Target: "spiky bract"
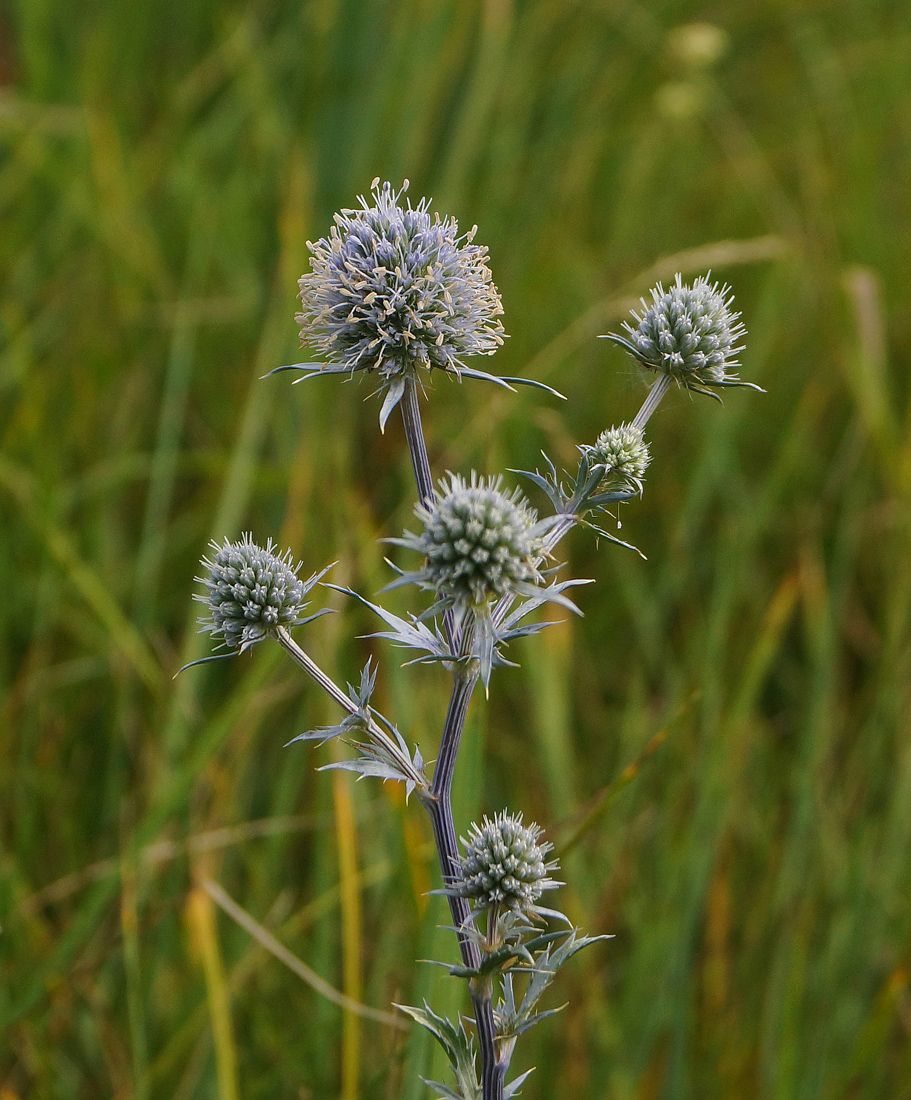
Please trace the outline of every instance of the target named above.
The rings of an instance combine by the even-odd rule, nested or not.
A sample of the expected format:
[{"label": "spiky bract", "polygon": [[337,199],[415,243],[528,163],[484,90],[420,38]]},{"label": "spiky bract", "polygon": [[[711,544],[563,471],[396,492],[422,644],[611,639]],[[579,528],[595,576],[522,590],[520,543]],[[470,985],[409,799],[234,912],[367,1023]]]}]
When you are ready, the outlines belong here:
[{"label": "spiky bract", "polygon": [[543,830],[536,824],[524,825],[522,813],[513,815],[503,811],[491,820],[485,816],[481,825],[471,824],[467,838],[461,838],[465,851],[462,858],[460,879],[450,888],[452,893],[472,900],[474,909],[479,910],[496,905],[518,912],[533,912],[543,891],[555,888],[558,884],[547,876],[558,867],[556,861],[546,862],[546,857],[553,847],[549,842],[540,840]]},{"label": "spiky bract", "polygon": [[361,195],[359,209],[346,209],[337,214],[329,236],[309,245],[312,271],[299,280],[302,307],[297,319],[301,326],[301,341],[319,348],[331,362],[352,370],[378,371],[388,382],[393,376],[411,374],[420,366],[458,372],[463,356],[492,354],[503,341],[502,304],[487,264],[487,248],[472,243],[475,230],[460,236],[456,220],[429,214],[430,199],[422,199],[416,207],[400,202],[408,182],[398,191],[376,179],[372,187],[373,206]]},{"label": "spiky bract", "polygon": [[631,424],[622,424],[618,427],[611,427],[600,434],[594,446],[586,449],[593,465],[604,466],[604,477],[600,487],[601,491],[612,489],[635,488],[641,490],[642,479],[651,459],[648,446],[645,441],[643,430]]},{"label": "spiky bract", "polygon": [[502,478],[486,479],[472,472],[469,482],[454,473],[441,480],[432,504],[420,503],[414,513],[423,523],[423,532],[416,536],[408,532],[400,542],[426,557],[424,569],[410,578],[436,591],[438,598],[447,602],[481,608],[493,600],[520,590],[520,586],[540,580],[534,559],[541,549],[542,540],[536,527],[537,516],[517,489],[508,495],[501,490]]},{"label": "spiky bract", "polygon": [[669,375],[680,384],[692,389],[739,384],[739,377],[730,370],[739,365],[735,355],[743,348],[737,342],[745,336],[745,328],[739,320],[740,314],[732,310],[732,295],[729,287],[709,282],[707,277],[697,277],[691,285],[683,284],[681,275],[677,273],[674,285],[667,291],[660,282],[651,292],[651,304],[642,299],[642,314],[632,311],[634,324],[623,322],[628,338],[610,336],[629,350],[645,368]]},{"label": "spiky bract", "polygon": [[225,647],[242,651],[263,638],[274,634],[279,626],[291,627],[299,622],[306,594],[319,577],[315,576],[305,583],[295,575],[301,564],[294,565],[290,550],[278,556],[271,538],[264,549],[253,542],[251,534],[246,533],[238,543],[225,539],[222,545],[212,542],[213,557],[201,559],[207,575],[195,579],[206,586],[206,592],[193,597],[209,608],[210,616],[199,619],[202,629],[221,639]]}]

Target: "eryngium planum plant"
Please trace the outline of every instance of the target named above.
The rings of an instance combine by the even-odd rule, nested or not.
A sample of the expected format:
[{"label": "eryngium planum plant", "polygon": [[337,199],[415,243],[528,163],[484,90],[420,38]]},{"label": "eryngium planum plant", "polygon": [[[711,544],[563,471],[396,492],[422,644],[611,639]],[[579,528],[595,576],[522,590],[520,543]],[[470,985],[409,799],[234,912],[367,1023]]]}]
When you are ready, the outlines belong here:
[{"label": "eryngium planum plant", "polygon": [[529,616],[547,602],[577,611],[565,590],[584,581],[560,578],[554,553],[567,531],[580,524],[620,547],[629,546],[600,524],[618,504],[641,494],[651,457],[643,430],[671,384],[716,397],[716,388],[745,384],[732,372],[744,333],[729,290],[701,277],[686,285],[679,274],[669,292],[658,285],[622,335],[610,334],[655,380],[633,421],[605,429],[593,444],[581,445],[577,470],[561,474],[545,455],[545,470],[521,472],[550,505],[543,519],[503,478],[451,473],[434,487],[418,406],[422,375],[432,369],[507,385],[528,380],[504,378],[466,367],[464,357],[493,354],[502,341],[501,306],[483,248],[473,243],[474,232],[460,236],[454,219],[431,216],[426,198],[413,207],[390,185],[373,184],[373,201],[337,215],[329,236],[311,244],[311,271],[300,279],[302,340],[324,355],[324,361],[277,368],[315,374],[364,372],[380,378],[382,428],[398,406],[416,479],[418,532],[387,540],[422,558],[418,568],[400,570],[388,587],[412,584],[429,596],[407,620],[347,589],[340,589],[373,609],[384,626],[374,635],[417,652],[416,661],[435,663],[451,681],[451,700],[431,774],[417,746],[371,704],[377,673],[368,661],[357,688],[342,691],[289,633],[324,611],[303,618],[304,600],[327,570],[300,581],[290,555],[254,544],[251,535],[217,546],[204,562],[201,629],[212,633],[232,655],[266,639],[275,639],[344,712],[338,724],[305,732],[294,741],[341,739],[354,755],[325,766],[404,783],[407,794],[415,793],[432,821],[442,883],[462,959],[448,971],[466,980],[475,1026],[436,1015],[430,1007],[397,1006],[429,1030],[445,1049],[454,1074],[451,1082],[426,1082],[444,1100],[509,1100],[528,1073],[506,1081],[518,1037],[555,1011],[537,1012],[537,1003],[561,966],[582,949],[607,936],[582,936],[563,913],[541,905],[542,896],[561,885],[549,876],[558,867],[540,827],[505,809],[468,826],[460,855],[450,799],[454,770],[469,705],[479,680],[488,685],[493,669],[510,664],[503,652],[509,640],[550,626]]}]

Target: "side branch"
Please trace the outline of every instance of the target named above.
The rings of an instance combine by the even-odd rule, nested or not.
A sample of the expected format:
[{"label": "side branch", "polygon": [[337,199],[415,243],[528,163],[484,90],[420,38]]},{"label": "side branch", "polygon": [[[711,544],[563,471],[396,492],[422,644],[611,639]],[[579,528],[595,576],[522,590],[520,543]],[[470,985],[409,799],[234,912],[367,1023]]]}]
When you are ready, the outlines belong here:
[{"label": "side branch", "polygon": [[345,693],[309,656],[294,640],[284,627],[278,627],[276,631],[277,640],[288,653],[319,686],[341,707],[350,714],[356,714],[357,706]]},{"label": "side branch", "polygon": [[[367,740],[363,742],[349,736],[345,739],[365,759],[326,765],[331,768],[341,768],[403,781],[409,794],[415,789],[423,802],[433,798],[428,780],[423,771],[423,762],[417,749],[412,755],[400,733],[379,714],[380,719],[389,726],[392,736],[375,721],[368,700],[372,682],[365,688],[363,677],[361,693],[351,698],[324,672],[294,640],[285,628],[279,626],[275,633],[278,641],[286,651],[328,695],[354,719],[348,732],[358,729],[366,732]],[[347,722],[340,727],[303,735],[295,740],[309,740],[322,734],[324,738],[346,733]]]},{"label": "side branch", "polygon": [[[470,701],[478,679],[478,671],[473,671],[461,676],[457,665],[438,758],[430,793],[432,798],[425,803],[431,815],[444,886],[449,887],[459,878],[461,865],[458,853],[458,844],[452,811],[451,794],[455,765]],[[471,926],[470,908],[466,899],[450,896],[448,900],[455,926],[458,931],[460,949],[464,964],[473,968],[480,966],[480,955],[477,945],[461,931]]]}]

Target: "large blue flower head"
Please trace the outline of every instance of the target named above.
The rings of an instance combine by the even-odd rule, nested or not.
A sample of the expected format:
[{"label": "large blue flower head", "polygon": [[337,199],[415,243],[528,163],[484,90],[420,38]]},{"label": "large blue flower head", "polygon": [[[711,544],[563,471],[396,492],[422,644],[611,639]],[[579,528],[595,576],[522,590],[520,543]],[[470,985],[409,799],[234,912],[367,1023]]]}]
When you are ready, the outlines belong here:
[{"label": "large blue flower head", "polygon": [[747,334],[738,312],[733,311],[730,287],[709,282],[709,277],[697,277],[691,285],[684,284],[680,273],[667,291],[660,282],[651,292],[651,303],[642,300],[642,313],[632,312],[632,323],[623,322],[627,337],[610,334],[610,338],[630,352],[644,368],[669,377],[686,388],[700,392],[712,392],[705,388],[745,385],[731,369],[740,366],[735,355],[744,348],[739,342]]},{"label": "large blue flower head", "polygon": [[475,229],[460,236],[456,220],[429,214],[429,200],[423,198],[415,207],[402,198],[408,182],[397,192],[377,178],[372,185],[373,205],[360,196],[360,208],[341,210],[328,237],[307,244],[311,252],[311,272],[299,279],[301,310],[296,318],[301,326],[301,342],[319,349],[334,368],[378,373],[391,392],[383,408],[386,417],[402,395],[405,379],[421,369],[437,368],[458,374],[466,356],[493,354],[503,341],[502,304],[487,264],[487,248],[473,244]]}]

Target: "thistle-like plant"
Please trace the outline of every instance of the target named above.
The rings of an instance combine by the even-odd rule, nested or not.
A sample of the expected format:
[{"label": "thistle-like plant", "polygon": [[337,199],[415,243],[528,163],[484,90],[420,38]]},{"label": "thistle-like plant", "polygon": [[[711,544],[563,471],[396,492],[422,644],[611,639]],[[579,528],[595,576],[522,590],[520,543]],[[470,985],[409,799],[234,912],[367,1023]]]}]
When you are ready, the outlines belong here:
[{"label": "thistle-like plant", "polygon": [[431,776],[420,750],[371,704],[378,672],[369,661],[357,686],[344,691],[321,669],[290,634],[325,611],[304,617],[305,598],[327,570],[300,581],[290,555],[244,539],[213,546],[214,556],[204,559],[202,629],[214,635],[231,656],[269,637],[277,641],[344,712],[339,723],[302,733],[295,741],[340,739],[354,754],[326,765],[405,784],[407,794],[415,792],[431,819],[442,881],[459,947],[460,962],[442,964],[468,984],[475,1026],[436,1015],[430,1007],[398,1006],[432,1033],[445,1050],[455,1076],[451,1083],[427,1082],[443,1100],[510,1100],[528,1073],[505,1082],[518,1037],[557,1010],[537,1011],[538,1002],[559,968],[582,949],[607,936],[583,937],[560,911],[542,906],[542,896],[560,885],[550,875],[558,868],[540,828],[505,810],[467,826],[460,857],[451,801],[454,768],[468,710],[479,679],[487,686],[493,669],[510,664],[504,652],[511,640],[551,626],[530,614],[549,602],[577,611],[565,590],[584,581],[558,578],[552,554],[568,530],[579,524],[624,547],[628,546],[593,520],[640,493],[651,457],[643,429],[671,384],[714,395],[713,388],[744,385],[733,371],[744,330],[728,290],[700,277],[687,286],[679,275],[670,291],[658,286],[622,336],[610,335],[657,378],[633,421],[606,429],[593,444],[581,445],[577,470],[561,474],[546,455],[544,471],[518,471],[543,494],[553,510],[542,519],[516,489],[505,491],[502,478],[451,473],[434,488],[420,416],[421,382],[432,370],[507,384],[524,380],[499,377],[464,366],[464,357],[493,353],[502,341],[501,304],[487,265],[487,253],[449,219],[431,218],[427,199],[412,207],[391,185],[374,182],[372,200],[338,215],[329,236],[311,245],[311,272],[300,279],[302,339],[325,354],[325,362],[292,365],[306,377],[345,372],[377,375],[385,392],[380,426],[399,406],[416,480],[418,532],[386,540],[421,558],[413,569],[399,568],[389,588],[412,584],[431,593],[431,605],[406,618],[348,589],[340,589],[375,611],[384,626],[374,636],[419,653],[413,660],[441,665],[451,678],[451,700]]}]

